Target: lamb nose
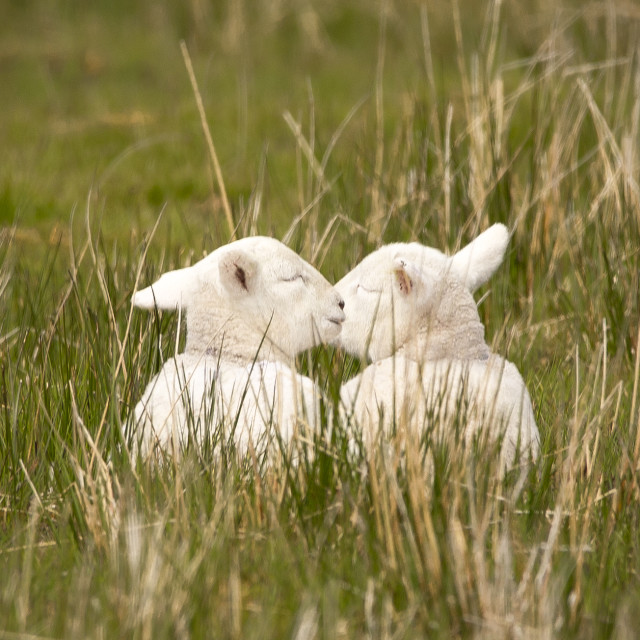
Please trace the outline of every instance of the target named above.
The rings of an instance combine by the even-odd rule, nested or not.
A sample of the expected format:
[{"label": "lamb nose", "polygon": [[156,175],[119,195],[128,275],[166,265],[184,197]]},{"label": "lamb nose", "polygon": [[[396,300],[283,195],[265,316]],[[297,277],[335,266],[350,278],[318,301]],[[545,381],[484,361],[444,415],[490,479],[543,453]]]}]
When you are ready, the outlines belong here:
[{"label": "lamb nose", "polygon": [[340,299],[338,303],[338,305],[342,311],[344,308],[345,304],[344,300]]}]

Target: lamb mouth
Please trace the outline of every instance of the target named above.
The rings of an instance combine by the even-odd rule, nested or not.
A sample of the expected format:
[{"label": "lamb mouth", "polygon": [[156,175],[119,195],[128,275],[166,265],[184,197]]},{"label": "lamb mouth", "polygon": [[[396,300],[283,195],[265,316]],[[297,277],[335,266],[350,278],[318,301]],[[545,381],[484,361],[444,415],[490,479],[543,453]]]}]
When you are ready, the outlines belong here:
[{"label": "lamb mouth", "polygon": [[341,307],[340,310],[336,310],[337,312],[332,315],[325,316],[325,319],[331,323],[336,325],[341,326],[344,321],[345,321],[346,317],[345,313],[342,311]]}]

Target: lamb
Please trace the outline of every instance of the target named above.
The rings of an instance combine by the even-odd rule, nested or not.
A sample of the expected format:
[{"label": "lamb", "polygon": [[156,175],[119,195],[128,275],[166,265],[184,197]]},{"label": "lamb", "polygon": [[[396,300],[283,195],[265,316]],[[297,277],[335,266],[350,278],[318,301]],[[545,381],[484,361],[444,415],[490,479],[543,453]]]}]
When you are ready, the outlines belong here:
[{"label": "lamb", "polygon": [[344,317],[344,303],[335,290],[321,274],[294,252],[275,239],[251,236],[223,246],[192,266],[165,273],[157,282],[133,295],[133,305],[140,308],[186,311],[187,334],[184,352],[168,360],[147,387],[135,408],[136,443],[142,456],[147,457],[164,450],[178,454],[190,438],[200,443],[213,431],[233,443],[241,455],[251,447],[262,450],[275,435],[285,443],[289,442],[298,428],[319,429],[320,391],[311,379],[295,373],[292,362],[296,354],[320,343],[337,339]]},{"label": "lamb", "polygon": [[418,433],[431,428],[443,434],[458,421],[464,422],[466,440],[482,434],[501,441],[501,469],[509,469],[518,457],[535,459],[539,452],[539,437],[529,393],[515,365],[490,352],[472,293],[490,278],[502,262],[509,238],[508,229],[497,223],[450,258],[437,250],[415,243],[386,245],[371,254],[335,285],[346,304],[347,317],[336,343],[347,351],[373,361],[363,372],[341,386],[341,401],[347,412],[361,429],[365,444],[371,444],[380,430],[388,432],[402,423]]}]

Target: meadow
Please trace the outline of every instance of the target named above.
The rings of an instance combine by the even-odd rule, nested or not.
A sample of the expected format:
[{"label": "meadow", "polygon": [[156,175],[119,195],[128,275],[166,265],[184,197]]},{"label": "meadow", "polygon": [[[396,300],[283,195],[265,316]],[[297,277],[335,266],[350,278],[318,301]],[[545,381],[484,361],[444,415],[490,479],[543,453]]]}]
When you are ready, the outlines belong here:
[{"label": "meadow", "polygon": [[[635,639],[640,627],[640,435],[638,388],[640,373],[640,7],[630,0],[592,2],[355,0],[94,1],[31,0],[0,5],[0,639],[66,638],[616,638]],[[128,454],[128,417],[150,378],[185,339],[173,315],[132,311],[130,294],[168,269],[188,265],[232,238],[260,233],[282,239],[334,282],[381,243],[416,240],[452,253],[496,221],[514,231],[504,265],[477,296],[489,344],[519,367],[531,393],[542,440],[542,456],[524,479],[517,472],[500,479],[492,452],[454,447],[434,450],[434,485],[425,482],[423,460],[429,440],[400,456],[349,450],[345,425],[336,424],[332,442],[295,465],[190,448],[180,460],[152,466]],[[363,364],[330,346],[301,355],[299,366],[321,384],[333,410],[340,384]]]}]

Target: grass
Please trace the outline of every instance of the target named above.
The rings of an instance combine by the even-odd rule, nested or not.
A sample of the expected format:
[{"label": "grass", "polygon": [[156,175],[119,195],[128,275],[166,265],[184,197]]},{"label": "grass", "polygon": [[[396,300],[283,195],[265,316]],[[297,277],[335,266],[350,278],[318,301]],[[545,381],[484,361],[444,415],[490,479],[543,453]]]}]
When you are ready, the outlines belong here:
[{"label": "grass", "polygon": [[[640,621],[638,357],[640,245],[638,9],[631,3],[469,3],[423,8],[407,1],[306,3],[298,0],[246,3],[94,2],[90,9],[69,0],[56,9],[36,0],[0,8],[0,66],[4,78],[0,145],[0,458],[0,638],[200,637],[383,638],[634,638]],[[259,232],[282,238],[335,281],[380,242],[415,240],[452,251],[494,221],[504,221],[514,232],[507,258],[479,307],[491,343],[521,369],[533,397],[544,453],[523,486],[514,478],[498,479],[491,455],[450,449],[435,452],[435,485],[427,492],[420,446],[401,457],[383,448],[371,457],[345,447],[346,425],[337,425],[334,446],[299,465],[260,466],[259,462],[191,450],[180,463],[151,467],[129,457],[119,428],[162,361],[175,351],[176,318],[130,312],[130,292],[168,268],[189,263],[230,239],[224,208],[181,49],[182,39],[189,50],[238,236]],[[301,363],[335,399],[339,385],[360,363],[326,347],[301,357]]]}]

